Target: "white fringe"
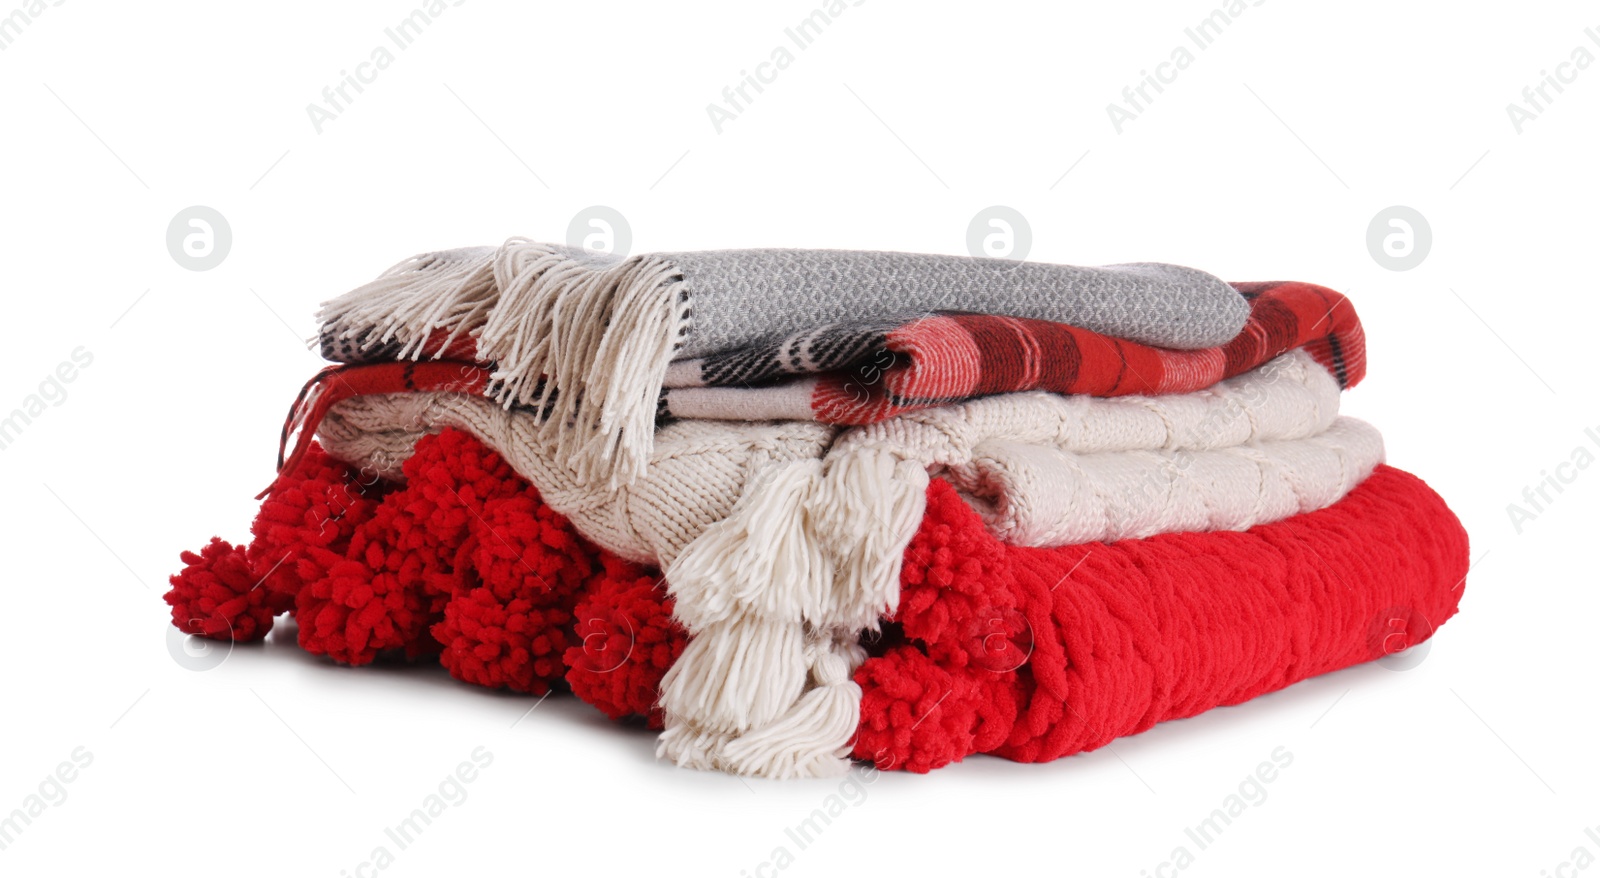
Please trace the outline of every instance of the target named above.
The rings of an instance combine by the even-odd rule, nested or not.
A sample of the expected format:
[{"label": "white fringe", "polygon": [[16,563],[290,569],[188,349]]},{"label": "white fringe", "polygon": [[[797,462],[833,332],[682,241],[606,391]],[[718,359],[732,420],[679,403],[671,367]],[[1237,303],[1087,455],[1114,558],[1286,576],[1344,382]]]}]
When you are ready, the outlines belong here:
[{"label": "white fringe", "polygon": [[827,467],[812,459],[774,465],[752,481],[727,518],[711,526],[670,563],[664,575],[676,603],[675,616],[693,634],[689,646],[663,679],[661,702],[667,721],[657,752],[682,765],[770,777],[823,776],[844,771],[850,739],[858,723],[860,691],[850,677],[866,656],[858,642],[862,629],[876,630],[879,618],[897,603],[901,556],[922,518],[928,477],[922,464],[859,445],[831,458]]},{"label": "white fringe", "polygon": [[447,343],[482,320],[498,299],[493,276],[494,247],[476,247],[421,254],[396,264],[372,281],[322,305],[317,316],[320,326],[336,328],[338,339],[356,339],[364,350],[399,339],[404,340],[399,359],[418,359],[431,331],[437,328],[451,328]]},{"label": "white fringe", "polygon": [[540,440],[550,442],[558,459],[585,481],[600,481],[614,487],[643,474],[652,446],[658,400],[668,364],[688,327],[688,304],[680,271],[661,257],[636,257],[602,269],[578,261],[552,247],[521,239],[510,239],[494,257],[493,274],[500,297],[478,336],[478,358],[495,363],[496,398],[506,406],[521,402],[547,413],[540,427]]},{"label": "white fringe", "polygon": [[477,359],[495,363],[493,395],[502,405],[527,404],[545,413],[539,437],[551,443],[558,460],[584,479],[616,487],[643,474],[652,447],[658,401],[668,364],[689,330],[689,302],[680,270],[660,256],[638,256],[609,266],[578,260],[570,251],[514,237],[498,248],[474,248],[423,254],[396,265],[371,282],[323,305],[318,320],[341,340],[354,340],[365,350],[400,339],[400,358],[421,359],[424,344],[435,330],[447,328],[446,345],[465,332],[477,332]]},{"label": "white fringe", "polygon": [[804,660],[810,669],[805,692],[792,700],[778,716],[742,732],[703,727],[693,718],[667,711],[667,727],[660,737],[657,754],[685,767],[777,779],[837,776],[848,769],[850,741],[858,726],[861,691],[851,676],[867,657],[855,630],[841,629],[831,635],[807,632]]},{"label": "white fringe", "polygon": [[814,539],[829,548],[834,557],[835,572],[831,600],[837,623],[875,629],[879,617],[899,604],[899,579],[903,552],[922,520],[929,478],[925,462],[857,445],[827,458],[828,471],[818,491],[809,499],[808,512]]},{"label": "white fringe", "polygon": [[674,663],[663,680],[660,704],[667,713],[692,719],[695,728],[732,735],[774,722],[801,697],[807,682],[806,635],[801,624],[742,618],[724,621],[695,632],[679,659]]}]

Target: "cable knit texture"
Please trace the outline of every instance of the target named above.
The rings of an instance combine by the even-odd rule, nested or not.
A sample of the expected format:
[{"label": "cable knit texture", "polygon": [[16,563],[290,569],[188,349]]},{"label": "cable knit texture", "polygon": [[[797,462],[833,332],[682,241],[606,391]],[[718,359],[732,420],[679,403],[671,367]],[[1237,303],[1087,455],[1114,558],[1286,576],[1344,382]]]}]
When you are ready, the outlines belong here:
[{"label": "cable knit texture", "polygon": [[[710,525],[727,517],[753,477],[777,465],[868,449],[915,461],[957,485],[994,532],[1029,546],[1140,536],[1169,530],[1239,527],[1325,506],[1353,486],[1381,459],[1381,443],[1372,429],[1353,421],[1329,435],[1338,413],[1339,385],[1308,354],[1294,351],[1257,370],[1190,395],[1104,399],[1036,393],[1003,395],[916,413],[846,432],[814,423],[677,422],[661,429],[646,477],[615,490],[587,482],[553,462],[531,413],[506,409],[471,394],[388,394],[358,397],[333,407],[317,437],[330,453],[373,475],[397,479],[418,438],[447,426],[466,430],[497,451],[587,538],[626,559],[665,566]],[[1325,440],[1293,446],[1281,443],[1320,436]],[[1229,449],[1218,456],[1187,454]]]}]

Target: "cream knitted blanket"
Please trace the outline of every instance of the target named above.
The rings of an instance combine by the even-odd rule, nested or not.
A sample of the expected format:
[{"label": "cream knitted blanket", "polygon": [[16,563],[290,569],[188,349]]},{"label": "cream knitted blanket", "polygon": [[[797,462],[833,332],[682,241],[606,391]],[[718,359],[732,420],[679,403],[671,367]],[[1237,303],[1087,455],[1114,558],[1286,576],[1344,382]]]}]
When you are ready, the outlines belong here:
[{"label": "cream knitted blanket", "polygon": [[1367,476],[1383,457],[1381,436],[1364,422],[1337,417],[1339,386],[1324,368],[1298,350],[1202,392],[1177,396],[1100,398],[1031,393],[989,397],[844,431],[816,423],[678,422],[658,431],[644,476],[618,489],[571,472],[533,416],[465,394],[401,394],[357,397],[334,406],[318,432],[330,454],[392,479],[422,434],[448,426],[467,430],[495,449],[586,537],[622,556],[663,567],[679,620],[695,636],[662,685],[667,719],[660,752],[683,765],[776,777],[824,775],[842,771],[861,696],[850,675],[865,657],[857,640],[897,604],[900,555],[922,518],[924,492],[932,475],[953,481],[998,536],[1015,544],[1047,546],[1142,537],[1173,531],[1238,530],[1331,505]]}]

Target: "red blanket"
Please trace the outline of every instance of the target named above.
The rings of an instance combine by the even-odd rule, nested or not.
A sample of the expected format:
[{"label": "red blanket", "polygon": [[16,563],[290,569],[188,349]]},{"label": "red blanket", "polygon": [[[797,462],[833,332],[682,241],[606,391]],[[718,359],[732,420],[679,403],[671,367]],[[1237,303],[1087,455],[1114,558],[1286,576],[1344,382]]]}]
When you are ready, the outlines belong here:
[{"label": "red blanket", "polygon": [[1417,477],[1391,467],[1382,467],[1334,506],[1240,532],[1166,534],[1140,540],[1045,549],[1008,546],[987,535],[975,513],[944,483],[933,484],[923,528],[907,549],[897,635],[856,673],[865,695],[854,755],[882,766],[923,772],[978,752],[1024,762],[1047,761],[1095,748],[1162,722],[1241,702],[1307,678],[1398,652],[1427,638],[1457,611],[1469,563],[1467,534],[1442,499]]}]

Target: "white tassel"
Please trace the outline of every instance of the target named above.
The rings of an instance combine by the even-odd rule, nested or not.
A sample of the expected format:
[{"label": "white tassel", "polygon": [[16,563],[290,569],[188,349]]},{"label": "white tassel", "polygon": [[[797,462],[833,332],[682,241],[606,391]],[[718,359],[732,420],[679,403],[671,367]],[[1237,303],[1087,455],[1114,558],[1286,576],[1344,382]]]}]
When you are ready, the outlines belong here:
[{"label": "white tassel", "polygon": [[899,576],[904,551],[922,521],[929,478],[922,463],[858,444],[829,454],[827,474],[807,505],[813,541],[829,548],[834,558],[833,590],[829,597],[833,623],[875,629],[879,617],[892,610],[899,602]]},{"label": "white tassel", "polygon": [[799,698],[806,684],[807,663],[804,652],[804,633],[801,625],[739,617],[721,622],[694,635],[662,681],[660,705],[670,714],[693,718],[696,727],[714,732],[737,733],[773,722]]},{"label": "white tassel", "polygon": [[703,771],[721,771],[716,755],[732,736],[713,732],[699,730],[691,724],[668,713],[665,728],[658,738],[657,757],[669,759],[680,767]]},{"label": "white tassel", "polygon": [[849,677],[866,655],[857,642],[861,629],[876,629],[879,617],[897,602],[901,556],[922,518],[928,476],[920,464],[869,448],[836,449],[825,474],[817,460],[794,461],[770,467],[752,480],[728,517],[708,528],[669,564],[665,574],[677,618],[693,635],[688,647],[663,680],[661,703],[667,719],[657,752],[683,765],[770,776],[819,776],[843,771],[849,740],[859,720],[860,690]]},{"label": "white tassel", "polygon": [[676,605],[675,616],[692,634],[746,609],[761,618],[794,623],[827,617],[833,563],[825,547],[813,538],[807,521],[811,498],[823,478],[821,461],[807,458],[769,467],[752,479],[729,516],[707,528],[668,565],[664,573]]},{"label": "white tassel", "polygon": [[667,727],[659,739],[657,754],[683,767],[778,779],[831,777],[848,770],[849,743],[859,721],[860,688],[850,677],[865,659],[867,653],[857,644],[855,632],[841,631],[832,636],[818,635],[805,647],[809,666],[808,688],[782,715],[758,728],[743,734],[704,728],[669,711]]},{"label": "white tassel", "polygon": [[811,687],[783,716],[764,726],[727,741],[716,754],[717,767],[732,773],[777,778],[822,777],[842,774],[848,767],[849,743],[857,729],[862,692],[851,676],[867,656],[851,631],[847,641],[821,644],[811,666]]}]

